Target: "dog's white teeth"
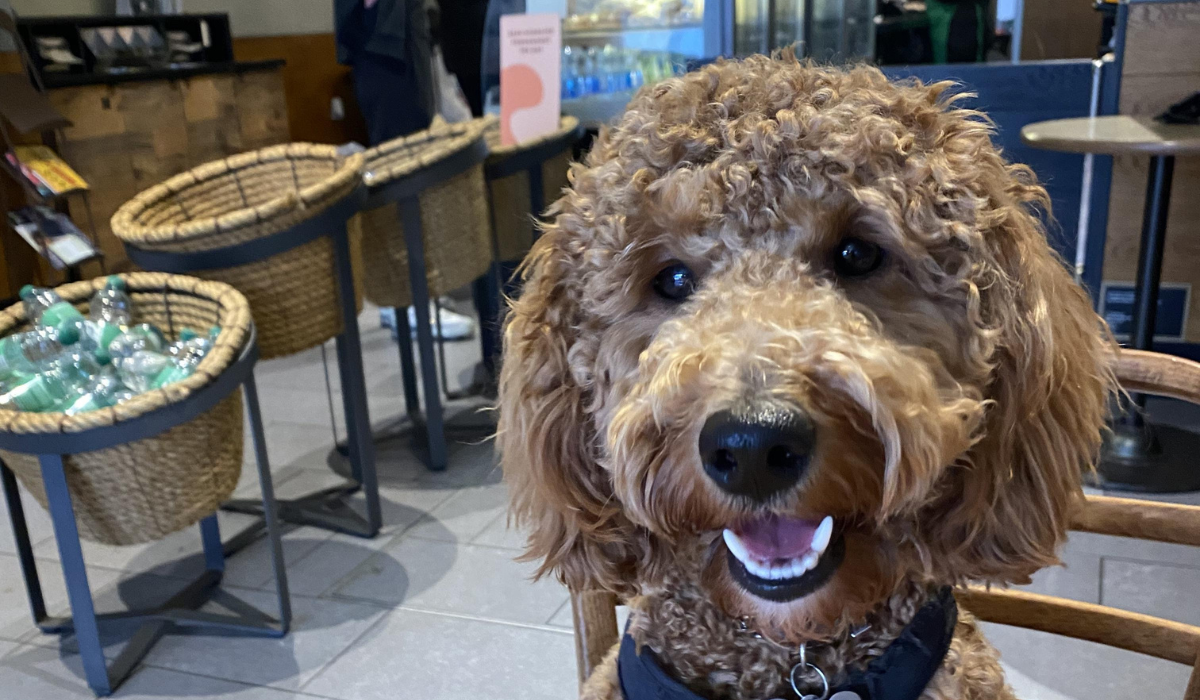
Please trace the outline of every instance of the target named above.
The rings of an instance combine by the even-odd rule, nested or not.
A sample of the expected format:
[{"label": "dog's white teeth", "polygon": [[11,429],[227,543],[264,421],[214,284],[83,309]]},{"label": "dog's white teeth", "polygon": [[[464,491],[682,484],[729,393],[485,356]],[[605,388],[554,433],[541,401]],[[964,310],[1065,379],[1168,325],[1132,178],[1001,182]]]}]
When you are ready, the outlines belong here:
[{"label": "dog's white teeth", "polygon": [[748,566],[752,563],[752,559],[749,554],[748,550],[736,533],[729,529],[724,529],[722,534],[725,544],[730,551],[739,561]]},{"label": "dog's white teeth", "polygon": [[831,516],[825,516],[814,533],[810,547],[818,556],[824,553],[830,543],[833,529],[833,520]]},{"label": "dog's white teeth", "polygon": [[722,532],[722,537],[728,549],[750,574],[759,578],[770,580],[781,580],[797,578],[816,567],[822,555],[828,547],[832,536],[833,520],[831,516],[826,516],[813,534],[810,550],[802,556],[784,560],[762,561],[751,554],[747,546],[734,531],[725,528]]},{"label": "dog's white teeth", "polygon": [[819,555],[815,552],[810,552],[805,554],[800,563],[804,571],[808,571],[815,568],[819,560]]},{"label": "dog's white teeth", "polygon": [[761,563],[752,560],[744,563],[748,571],[752,574],[760,578],[769,579],[773,578],[772,573],[772,567],[768,564]]}]

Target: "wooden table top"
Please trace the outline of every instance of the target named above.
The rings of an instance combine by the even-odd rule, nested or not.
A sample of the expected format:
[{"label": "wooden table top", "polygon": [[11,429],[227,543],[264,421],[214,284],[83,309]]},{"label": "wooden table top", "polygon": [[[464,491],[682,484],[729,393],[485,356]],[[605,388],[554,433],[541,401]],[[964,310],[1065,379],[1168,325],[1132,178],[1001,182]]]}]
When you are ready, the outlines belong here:
[{"label": "wooden table top", "polygon": [[1111,155],[1134,154],[1169,156],[1176,155],[1200,154],[1200,125],[1185,125],[1165,124],[1148,117],[1136,117],[1123,115],[1051,120],[1025,125],[1021,131],[1022,142],[1031,147],[1054,151]]}]

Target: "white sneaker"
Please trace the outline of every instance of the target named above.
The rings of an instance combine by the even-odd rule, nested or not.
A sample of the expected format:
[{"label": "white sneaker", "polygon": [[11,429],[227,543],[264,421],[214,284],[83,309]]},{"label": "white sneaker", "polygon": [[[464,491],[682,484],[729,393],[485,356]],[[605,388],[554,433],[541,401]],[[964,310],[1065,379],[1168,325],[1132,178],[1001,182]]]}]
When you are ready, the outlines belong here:
[{"label": "white sneaker", "polygon": [[[471,337],[474,332],[474,321],[471,317],[457,313],[444,306],[440,309],[440,321],[443,340],[459,340]],[[416,319],[415,308],[410,306],[407,310],[411,333],[415,338],[416,332]],[[434,337],[437,338],[438,328],[437,320],[433,316],[435,308],[431,302],[430,307],[430,320]]]}]

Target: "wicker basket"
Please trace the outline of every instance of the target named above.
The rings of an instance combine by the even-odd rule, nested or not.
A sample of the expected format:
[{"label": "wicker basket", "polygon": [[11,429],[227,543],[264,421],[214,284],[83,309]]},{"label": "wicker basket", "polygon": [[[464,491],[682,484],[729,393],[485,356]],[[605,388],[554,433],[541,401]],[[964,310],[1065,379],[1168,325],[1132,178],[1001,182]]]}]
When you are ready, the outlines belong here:
[{"label": "wicker basket", "polygon": [[[528,174],[523,171],[488,182],[493,210],[500,261],[510,261],[523,259],[533,242],[533,220],[543,212],[531,212],[530,184]],[[559,130],[533,140],[515,146],[501,146],[498,122],[492,122],[485,133],[489,148],[488,165],[500,162],[522,151],[578,130],[578,120],[571,116],[563,116]],[[568,169],[573,155],[571,143],[559,153],[545,160],[542,165],[543,200],[547,206],[556,200],[568,185]]]},{"label": "wicker basket", "polygon": [[[292,144],[272,147],[211,162],[181,174],[143,192],[122,206],[112,218],[112,230],[121,240],[143,249],[180,253],[222,248],[275,234],[315,216],[359,187],[364,159],[361,153],[341,158],[332,145]],[[262,359],[284,356],[315,346],[342,332],[342,323],[331,239],[324,236],[268,258],[244,265],[198,272],[198,276],[231,284],[248,297],[258,328]],[[350,235],[350,247],[355,270],[361,268],[358,236]]]},{"label": "wicker basket", "polygon": [[[427,279],[430,296],[437,296],[465,285],[487,272],[492,259],[490,234],[482,163],[423,191],[419,196]],[[364,285],[366,297],[380,306],[405,307],[411,303],[407,250],[398,204],[389,204],[360,212],[351,227],[361,229],[364,258]],[[478,141],[489,119],[456,124],[437,124],[424,131],[381,144],[366,152],[370,185],[376,187],[414,173],[470,147]]]},{"label": "wicker basket", "polygon": [[[221,502],[230,496],[240,477],[243,450],[243,413],[240,390],[232,393],[199,417],[149,438],[104,449],[65,456],[64,465],[81,537],[106,544],[129,545],[157,539],[184,528],[215,512]],[[192,376],[182,381],[137,396],[117,406],[69,416],[62,413],[28,413],[0,410],[0,430],[12,433],[71,433],[116,425],[183,400],[233,363],[246,344],[252,319],[246,298],[227,284],[162,273],[130,273],[123,276],[134,305],[134,321],[152,323],[173,339],[185,327],[200,331],[218,325],[221,329],[213,347]],[[47,500],[37,456],[0,450],[0,456],[44,508]],[[101,278],[58,287],[58,294],[87,313],[88,300],[106,281]],[[22,304],[0,311],[0,337],[29,329]]]}]

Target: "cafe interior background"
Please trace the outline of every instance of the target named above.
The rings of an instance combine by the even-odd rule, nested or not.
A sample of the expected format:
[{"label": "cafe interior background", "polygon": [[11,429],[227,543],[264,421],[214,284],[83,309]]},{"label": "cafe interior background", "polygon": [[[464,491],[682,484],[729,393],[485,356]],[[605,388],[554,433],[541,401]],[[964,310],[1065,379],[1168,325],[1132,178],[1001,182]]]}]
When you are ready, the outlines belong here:
[{"label": "cafe interior background", "polygon": [[[549,204],[599,128],[617,116],[636,89],[719,56],[745,56],[790,46],[817,61],[874,63],[892,77],[956,81],[996,123],[996,139],[1008,158],[1032,165],[1052,197],[1051,240],[1123,342],[1136,330],[1140,280],[1157,291],[1154,350],[1200,360],[1200,319],[1190,293],[1200,278],[1200,157],[1181,153],[1166,184],[1156,281],[1139,272],[1154,181],[1150,159],[1139,154],[1063,152],[1034,147],[1020,137],[1023,127],[1049,120],[1114,114],[1149,119],[1200,90],[1200,1],[980,0],[442,0],[432,6],[440,56],[474,120],[499,111],[499,16],[553,12],[561,15],[561,121],[534,142],[511,146],[468,119],[381,155],[365,202],[398,202],[389,231],[372,235],[368,218],[345,209],[327,242],[301,220],[270,225],[314,242],[293,248],[229,239],[221,250],[257,270],[246,294],[254,317],[229,354],[223,387],[193,384],[126,419],[84,428],[68,441],[56,429],[0,427],[7,495],[0,517],[0,698],[35,700],[79,697],[379,700],[409,697],[566,698],[576,693],[580,665],[571,593],[552,580],[532,580],[535,564],[518,560],[524,540],[506,518],[507,492],[488,436],[494,387],[497,293],[534,236],[529,220]],[[320,144],[271,156],[314,169],[313,191],[356,193],[341,170],[369,140],[349,66],[338,64],[332,0],[195,0],[118,3],[102,0],[0,0],[0,107],[6,152],[42,145],[86,182],[86,189],[40,184],[9,159],[0,173],[0,308],[21,304],[21,289],[101,280],[67,301],[84,304],[109,276],[156,270],[182,274],[229,266],[200,250],[136,239],[122,207],[198,187],[204,178],[177,179],[204,164],[286,144]],[[1200,548],[1074,532],[1059,567],[1040,572],[1024,590],[1200,626]],[[1182,697],[1191,669],[1183,664],[1037,631],[985,622],[1018,696],[1032,700]],[[204,441],[163,449],[158,461],[200,464],[237,434],[228,489],[199,499],[176,524],[105,529],[142,507],[157,524],[179,503],[141,504],[139,478],[160,464],[130,447],[211,418],[215,405],[237,412]],[[1187,474],[1188,438],[1200,423],[1200,412],[1184,401],[1154,398],[1146,409],[1176,439],[1155,483],[1132,484],[1138,499],[1200,506],[1200,467]],[[134,307],[163,305],[170,337],[198,297],[217,310],[222,332],[241,317],[216,288],[176,288],[156,277],[128,277]],[[296,304],[307,285],[347,304],[347,280],[368,279],[356,322],[294,338],[320,312]],[[380,242],[410,279],[429,279],[398,296],[371,292],[371,241]],[[116,473],[113,496],[86,494],[71,472],[87,466],[71,453],[101,449]],[[331,272],[314,283],[292,258],[318,242]],[[469,208],[462,230],[442,232],[425,207]],[[427,231],[421,257],[397,222],[419,209]],[[125,630],[103,614],[147,607],[159,611]],[[209,628],[184,625],[193,609],[230,613]],[[448,176],[477,172],[479,186],[451,192]],[[1089,493],[1130,496],[1130,483],[1094,486]],[[272,521],[254,499],[276,499],[284,506]],[[89,639],[87,598],[101,616]],[[255,407],[227,400],[239,386]],[[234,273],[211,277],[243,289]]]}]

